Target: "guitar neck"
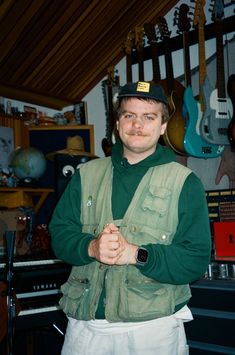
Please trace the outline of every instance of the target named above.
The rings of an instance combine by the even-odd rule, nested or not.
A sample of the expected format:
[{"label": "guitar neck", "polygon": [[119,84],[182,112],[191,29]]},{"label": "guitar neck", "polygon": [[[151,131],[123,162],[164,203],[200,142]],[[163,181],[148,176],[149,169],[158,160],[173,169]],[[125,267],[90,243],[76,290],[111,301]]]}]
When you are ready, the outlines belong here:
[{"label": "guitar neck", "polygon": [[131,54],[126,54],[126,75],[127,83],[133,82],[132,81],[132,59]]},{"label": "guitar neck", "polygon": [[165,61],[166,73],[166,77],[167,83],[168,93],[171,93],[174,89],[174,77],[172,60],[172,56],[169,43],[169,39],[167,38],[165,38]]},{"label": "guitar neck", "polygon": [[153,81],[155,82],[159,82],[161,78],[160,71],[160,67],[158,55],[157,43],[153,41],[151,41],[151,47],[152,57],[153,75]]},{"label": "guitar neck", "polygon": [[206,77],[206,66],[205,47],[205,41],[204,26],[200,24],[199,23],[198,30],[199,50],[199,100],[201,108],[201,111],[204,112],[204,106],[203,95],[203,91],[202,93],[204,81]]},{"label": "guitar neck", "polygon": [[225,89],[225,85],[224,66],[224,61],[223,42],[223,36],[222,21],[217,19],[216,24],[216,44],[217,64],[217,81],[218,97],[221,98],[225,98],[226,96]]},{"label": "guitar neck", "polygon": [[138,53],[138,69],[139,81],[144,81],[144,51],[142,46],[141,46],[137,49]]},{"label": "guitar neck", "polygon": [[184,62],[185,82],[185,86],[187,87],[192,85],[191,78],[191,72],[190,59],[189,42],[189,35],[188,31],[184,31],[183,34],[183,44]]}]

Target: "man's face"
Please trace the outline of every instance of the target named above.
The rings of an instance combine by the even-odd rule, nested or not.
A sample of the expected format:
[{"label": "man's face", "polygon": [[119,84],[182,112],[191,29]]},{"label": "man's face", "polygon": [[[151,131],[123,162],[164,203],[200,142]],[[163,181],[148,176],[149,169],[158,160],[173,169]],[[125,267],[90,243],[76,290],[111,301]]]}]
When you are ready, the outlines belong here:
[{"label": "man's face", "polygon": [[130,158],[133,162],[142,160],[154,152],[159,138],[165,131],[167,123],[162,124],[162,104],[154,101],[145,101],[134,98],[122,101],[121,106],[121,114],[117,126],[120,138],[122,140],[124,148],[124,155],[127,159]]}]

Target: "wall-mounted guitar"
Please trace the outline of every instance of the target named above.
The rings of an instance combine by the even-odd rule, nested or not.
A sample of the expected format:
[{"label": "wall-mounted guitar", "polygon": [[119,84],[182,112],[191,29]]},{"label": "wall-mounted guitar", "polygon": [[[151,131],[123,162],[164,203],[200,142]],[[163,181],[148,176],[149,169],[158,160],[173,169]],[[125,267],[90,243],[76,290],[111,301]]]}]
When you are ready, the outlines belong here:
[{"label": "wall-mounted guitar", "polygon": [[228,136],[232,151],[235,152],[235,74],[231,74],[228,79],[227,86],[228,95],[232,101],[233,107],[233,116],[229,124],[228,129]]},{"label": "wall-mounted guitar", "polygon": [[112,137],[114,133],[115,121],[115,113],[113,103],[113,97],[118,90],[119,86],[119,76],[114,74],[114,68],[113,66],[108,68],[108,79],[103,81],[103,91],[106,110],[106,137],[102,139],[101,146],[105,156],[109,156],[111,155],[113,142],[112,141]]},{"label": "wall-mounted guitar", "polygon": [[184,112],[187,116],[187,121],[184,139],[184,146],[189,155],[199,158],[214,158],[220,156],[225,146],[208,143],[200,134],[200,124],[208,99],[208,93],[210,86],[209,81],[206,75],[205,41],[204,30],[205,17],[204,10],[205,0],[198,0],[196,3],[193,24],[198,27],[198,38],[199,68],[199,101],[195,99],[191,85],[187,87],[184,92]]},{"label": "wall-mounted guitar", "polygon": [[124,43],[124,51],[126,55],[126,82],[128,83],[132,82],[132,51],[134,44],[134,40],[135,36],[132,30],[128,32],[128,34]]},{"label": "wall-mounted guitar", "polygon": [[138,55],[138,75],[139,81],[144,81],[144,29],[141,27],[140,26],[136,26],[134,29],[134,36],[135,34],[134,41],[134,47],[136,48]]},{"label": "wall-mounted guitar", "polygon": [[145,23],[144,26],[144,31],[150,45],[151,50],[152,64],[153,76],[152,81],[156,83],[159,83],[161,79],[160,70],[160,66],[158,52],[158,44],[157,46],[158,38],[156,32],[155,25],[154,25],[150,23]]},{"label": "wall-mounted guitar", "polygon": [[216,51],[217,58],[216,62],[217,66],[217,81],[215,90],[211,90],[208,104],[206,107],[201,123],[200,128],[201,133],[204,139],[211,143],[218,144],[229,145],[228,134],[228,126],[233,115],[233,109],[231,100],[226,96],[226,92],[224,68],[224,58],[223,35],[223,25],[222,21],[224,16],[223,1],[221,0],[215,0],[213,5],[212,14],[212,19],[215,23]]},{"label": "wall-mounted guitar", "polygon": [[184,142],[185,124],[185,120],[182,114],[183,97],[184,87],[181,83],[174,78],[172,59],[172,55],[170,47],[170,33],[166,21],[164,17],[160,17],[158,22],[158,26],[163,44],[164,42],[165,56],[166,79],[161,80],[160,83],[163,87],[168,97],[170,116],[171,116],[169,121],[165,132],[163,136],[165,143],[173,149],[177,154],[185,155],[186,153],[183,142]]}]

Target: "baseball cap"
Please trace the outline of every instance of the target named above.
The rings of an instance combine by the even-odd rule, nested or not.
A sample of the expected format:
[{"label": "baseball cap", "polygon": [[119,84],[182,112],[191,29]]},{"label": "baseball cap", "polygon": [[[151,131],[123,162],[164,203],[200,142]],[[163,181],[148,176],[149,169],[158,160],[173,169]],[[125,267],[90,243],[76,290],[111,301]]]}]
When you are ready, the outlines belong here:
[{"label": "baseball cap", "polygon": [[118,98],[128,97],[132,97],[147,98],[155,100],[162,102],[167,105],[168,104],[167,97],[164,92],[163,88],[159,85],[155,83],[151,82],[141,81],[139,81],[135,83],[128,83],[121,87],[120,92],[119,90]]}]

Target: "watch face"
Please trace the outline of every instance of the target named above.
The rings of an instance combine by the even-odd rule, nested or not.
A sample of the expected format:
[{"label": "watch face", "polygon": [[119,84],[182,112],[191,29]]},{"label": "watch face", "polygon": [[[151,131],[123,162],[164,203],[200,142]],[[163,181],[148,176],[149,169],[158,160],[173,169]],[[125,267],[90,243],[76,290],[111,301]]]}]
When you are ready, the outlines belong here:
[{"label": "watch face", "polygon": [[148,252],[147,250],[143,248],[139,248],[137,252],[137,256],[136,258],[138,263],[142,263],[140,264],[146,263],[148,256]]}]

